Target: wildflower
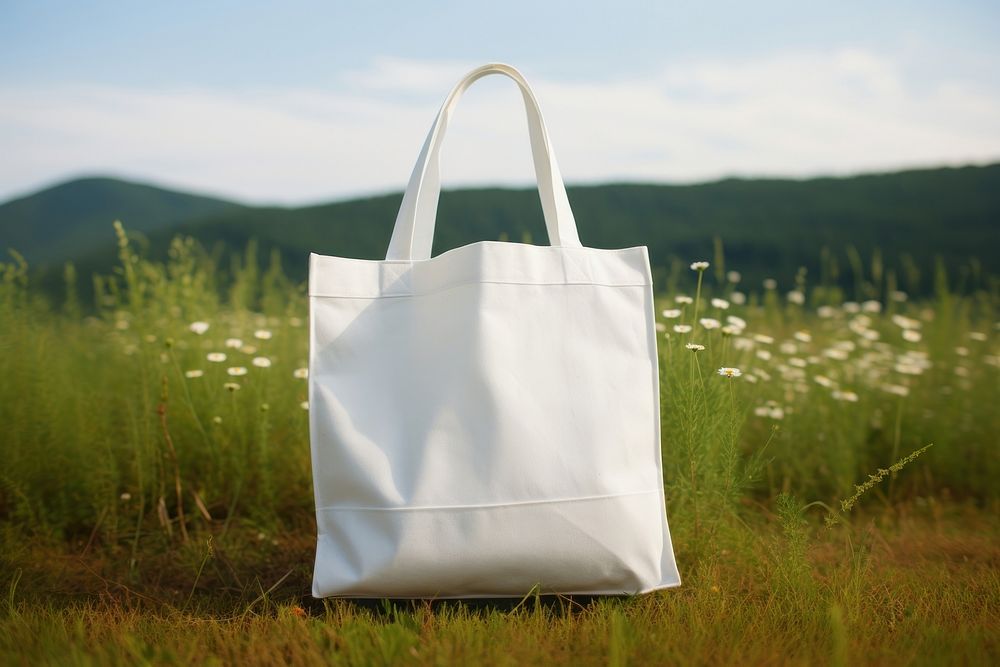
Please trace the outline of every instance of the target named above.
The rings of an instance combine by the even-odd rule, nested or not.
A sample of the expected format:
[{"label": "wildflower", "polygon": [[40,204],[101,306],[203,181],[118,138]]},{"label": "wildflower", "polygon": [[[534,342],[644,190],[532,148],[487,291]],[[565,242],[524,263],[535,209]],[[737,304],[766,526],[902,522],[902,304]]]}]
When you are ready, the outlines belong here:
[{"label": "wildflower", "polygon": [[920,341],[922,338],[921,332],[911,329],[907,329],[902,332],[902,336],[904,340],[915,343]]},{"label": "wildflower", "polygon": [[258,348],[253,345],[244,345],[238,350],[242,353],[248,355],[252,355],[256,353]]},{"label": "wildflower", "polygon": [[729,308],[730,304],[727,300],[719,298],[712,298],[711,303],[712,307],[725,310]]},{"label": "wildflower", "polygon": [[742,292],[737,291],[733,291],[730,295],[731,302],[735,305],[741,306],[746,303],[746,295]]},{"label": "wildflower", "polygon": [[861,307],[864,312],[873,313],[880,313],[882,309],[882,305],[879,301],[873,300],[869,300],[862,303]]},{"label": "wildflower", "polygon": [[675,298],[675,302],[682,305],[688,305],[693,303],[693,298],[689,296],[683,295],[676,295]]},{"label": "wildflower", "polygon": [[[742,351],[753,349],[754,343],[750,339],[738,336],[734,339],[733,346],[734,344],[734,349]],[[738,334],[742,332],[742,329],[736,332]]]},{"label": "wildflower", "polygon": [[828,319],[834,317],[836,310],[832,306],[824,305],[817,308],[817,315],[821,318]]},{"label": "wildflower", "polygon": [[666,309],[662,311],[662,317],[669,319],[674,319],[680,317],[681,313],[681,309]]},{"label": "wildflower", "polygon": [[731,367],[722,367],[717,370],[718,375],[728,378],[734,378],[742,376],[742,371],[740,369]]},{"label": "wildflower", "polygon": [[226,361],[227,357],[226,353],[218,352],[211,352],[206,355],[206,359],[210,362],[216,363],[220,363]]},{"label": "wildflower", "polygon": [[812,341],[812,336],[808,332],[799,330],[801,331],[794,332],[793,337],[797,340],[804,343],[808,343]]},{"label": "wildflower", "polygon": [[848,402],[858,402],[859,398],[857,394],[853,391],[839,390],[834,390],[832,393],[833,399]]},{"label": "wildflower", "polygon": [[794,342],[790,341],[783,341],[779,347],[781,353],[790,355],[796,353],[798,348]]},{"label": "wildflower", "polygon": [[760,359],[764,361],[769,361],[772,357],[771,352],[767,350],[756,350],[756,356]]},{"label": "wildflower", "polygon": [[896,395],[902,397],[906,397],[909,393],[909,389],[905,386],[893,384],[885,384],[880,388],[885,392]]},{"label": "wildflower", "polygon": [[987,334],[981,332],[972,331],[968,333],[969,338],[978,342],[985,342],[987,339]]},{"label": "wildflower", "polygon": [[190,379],[199,378],[204,375],[203,371],[199,369],[193,369],[185,371],[185,377]]},{"label": "wildflower", "polygon": [[224,388],[230,392],[234,392],[240,389],[241,385],[235,382],[228,382],[224,384]]},{"label": "wildflower", "polygon": [[255,367],[264,368],[269,368],[271,365],[271,360],[266,357],[256,357],[252,359],[252,363]]},{"label": "wildflower", "polygon": [[308,401],[303,401],[300,403],[300,407],[304,410],[309,410],[309,405]]},{"label": "wildflower", "polygon": [[698,321],[705,329],[710,330],[718,328],[722,325],[717,319],[711,318],[702,318]]},{"label": "wildflower", "polygon": [[822,375],[818,375],[813,378],[815,383],[826,388],[833,388],[836,384],[834,381],[827,377]]},{"label": "wildflower", "polygon": [[673,325],[673,329],[676,333],[683,334],[692,332],[692,326],[683,324]]},{"label": "wildflower", "polygon": [[842,304],[842,308],[846,313],[853,314],[860,312],[860,304],[856,302],[852,301],[847,301]]},{"label": "wildflower", "polygon": [[961,346],[955,347],[955,353],[960,356],[964,357],[969,355],[969,351],[967,347]]},{"label": "wildflower", "polygon": [[189,327],[190,331],[198,335],[203,335],[210,327],[209,323],[202,321],[197,321],[190,324]]},{"label": "wildflower", "polygon": [[763,287],[767,290],[773,290],[777,288],[777,281],[772,278],[766,278],[763,282]]},{"label": "wildflower", "polygon": [[915,364],[907,361],[903,361],[895,364],[895,370],[900,373],[908,375],[919,375],[923,373],[924,369],[921,365]]},{"label": "wildflower", "polygon": [[800,305],[804,304],[805,301],[805,297],[802,291],[796,290],[792,290],[787,293],[786,297],[789,303]]},{"label": "wildflower", "polygon": [[115,322],[115,328],[119,330],[127,330],[129,327],[129,322],[123,319]]},{"label": "wildflower", "polygon": [[660,322],[655,322],[654,325],[655,330],[659,332],[665,332],[666,330],[666,326],[664,323]]},{"label": "wildflower", "polygon": [[225,347],[232,349],[238,349],[242,347],[243,343],[241,339],[237,338],[227,338],[225,341]]},{"label": "wildflower", "polygon": [[687,349],[693,352],[697,352],[705,350],[705,346],[703,345],[693,343],[689,343],[685,345],[686,349]]},{"label": "wildflower", "polygon": [[254,332],[254,337],[260,340],[270,340],[272,337],[272,332],[266,329],[259,329]]},{"label": "wildflower", "polygon": [[890,298],[897,303],[901,303],[907,301],[908,295],[904,292],[899,290],[895,290],[890,293]]},{"label": "wildflower", "polygon": [[764,404],[754,408],[754,414],[757,416],[780,420],[784,418],[785,412],[783,408],[774,401],[772,400]]},{"label": "wildflower", "polygon": [[246,375],[248,371],[246,367],[231,367],[227,369],[228,375],[236,377]]},{"label": "wildflower", "polygon": [[730,315],[726,317],[727,323],[731,325],[740,329],[745,329],[747,325],[745,320],[737,316]]},{"label": "wildflower", "polygon": [[710,266],[709,262],[705,261],[696,261],[691,264],[690,267],[691,270],[702,272],[706,270]]},{"label": "wildflower", "polygon": [[789,365],[798,368],[806,368],[807,364],[806,360],[797,357],[793,357],[788,360]]},{"label": "wildflower", "polygon": [[754,334],[753,338],[757,343],[769,345],[774,343],[774,338],[770,336],[762,334]]},{"label": "wildflower", "polygon": [[122,492],[120,496],[120,500],[124,502],[126,502],[130,500],[132,495],[128,492]]},{"label": "wildflower", "polygon": [[308,368],[302,367],[303,368],[298,368],[293,371],[293,377],[300,379],[308,379]]},{"label": "wildflower", "polygon": [[831,348],[824,351],[823,354],[827,357],[834,360],[840,361],[844,361],[848,359],[848,354],[845,350],[837,348]]},{"label": "wildflower", "polygon": [[741,278],[741,274],[738,271],[732,270],[726,273],[726,277],[729,282],[735,284],[740,282]]},{"label": "wildflower", "polygon": [[891,318],[892,323],[905,330],[916,329],[920,328],[921,324],[920,321],[898,314],[894,314]]},{"label": "wildflower", "polygon": [[738,334],[742,331],[741,329],[732,325],[726,325],[721,328],[721,332],[726,336],[730,336]]}]

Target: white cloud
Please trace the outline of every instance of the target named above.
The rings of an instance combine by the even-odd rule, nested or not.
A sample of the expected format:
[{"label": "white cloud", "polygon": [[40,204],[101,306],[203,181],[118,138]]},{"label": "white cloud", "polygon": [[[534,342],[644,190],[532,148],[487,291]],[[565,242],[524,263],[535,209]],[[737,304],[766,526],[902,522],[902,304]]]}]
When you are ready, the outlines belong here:
[{"label": "white cloud", "polygon": [[[903,75],[903,64],[867,51],[847,50],[825,53],[792,53],[756,59],[668,63],[655,76],[596,82],[547,80],[529,75],[543,107],[563,173],[570,183],[606,180],[690,181],[735,174],[796,176],[996,160],[1000,155],[1000,89],[967,84],[959,77],[935,81],[912,80]],[[459,63],[378,59],[368,69],[344,74],[340,90],[270,89],[234,93],[204,89],[149,90],[82,85],[37,88],[12,86],[0,90],[0,197],[6,197],[70,174],[108,172],[257,201],[302,202],[403,188],[440,101],[467,66]],[[469,90],[444,143],[444,185],[481,183],[528,184],[533,176],[520,97],[509,82],[488,79]]]}]

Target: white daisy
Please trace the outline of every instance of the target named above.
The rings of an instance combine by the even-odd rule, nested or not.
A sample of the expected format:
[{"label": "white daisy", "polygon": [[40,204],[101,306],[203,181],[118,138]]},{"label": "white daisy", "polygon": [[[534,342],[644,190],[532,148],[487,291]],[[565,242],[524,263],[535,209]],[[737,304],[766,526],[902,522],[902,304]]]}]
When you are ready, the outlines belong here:
[{"label": "white daisy", "polygon": [[692,331],[692,327],[689,325],[683,324],[673,325],[674,332],[681,334],[689,333]]},{"label": "white daisy", "polygon": [[252,364],[256,367],[263,368],[267,368],[271,367],[272,361],[267,357],[256,357],[252,359]]},{"label": "white daisy", "polygon": [[202,321],[197,321],[190,324],[189,326],[189,330],[198,335],[204,334],[210,327],[209,323]]},{"label": "white daisy", "polygon": [[706,270],[710,266],[709,262],[705,261],[697,261],[690,264],[690,269],[692,270],[701,272]]},{"label": "white daisy", "polygon": [[742,372],[740,369],[732,367],[722,367],[717,370],[718,375],[723,377],[730,378],[734,378],[742,376]]},{"label": "white daisy", "polygon": [[242,376],[246,375],[248,371],[246,367],[231,367],[227,369],[228,375],[233,376]]},{"label": "white daisy", "polygon": [[685,345],[686,349],[696,352],[705,350],[705,346],[703,345],[693,343],[689,343]]},{"label": "white daisy", "polygon": [[210,362],[216,363],[220,363],[226,361],[227,357],[225,353],[219,352],[211,352],[206,355],[206,359]]},{"label": "white daisy", "polygon": [[270,340],[272,337],[272,331],[265,329],[259,329],[254,332],[254,337],[260,340]]},{"label": "white daisy", "polygon": [[293,371],[293,377],[300,379],[308,379],[308,368],[302,367],[303,368],[298,368]]},{"label": "white daisy", "polygon": [[204,375],[203,371],[199,369],[193,369],[185,371],[185,377],[190,379],[199,378]]}]

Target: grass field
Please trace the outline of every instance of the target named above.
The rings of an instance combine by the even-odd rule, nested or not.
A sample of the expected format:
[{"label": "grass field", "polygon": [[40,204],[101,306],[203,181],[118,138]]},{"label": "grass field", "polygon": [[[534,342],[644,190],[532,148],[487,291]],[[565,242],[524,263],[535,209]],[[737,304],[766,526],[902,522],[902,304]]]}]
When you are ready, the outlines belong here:
[{"label": "grass field", "polygon": [[664,460],[668,509],[683,587],[632,599],[573,600],[529,597],[503,605],[322,602],[308,597],[314,543],[306,400],[307,321],[304,287],[287,281],[275,260],[261,270],[252,251],[224,265],[189,240],[176,240],[165,265],[139,259],[119,227],[121,270],[96,282],[97,311],[87,313],[77,298],[77,276],[68,268],[66,297],[52,301],[34,291],[18,259],[0,267],[0,536],[0,662],[7,664],[518,664],[522,663],[603,664],[995,664],[1000,658],[1000,455],[1000,353],[996,290],[955,295],[942,270],[935,273],[936,297],[914,301],[896,288],[896,276],[858,260],[850,290],[801,277],[795,285],[745,286],[723,269],[721,253],[659,297]]}]

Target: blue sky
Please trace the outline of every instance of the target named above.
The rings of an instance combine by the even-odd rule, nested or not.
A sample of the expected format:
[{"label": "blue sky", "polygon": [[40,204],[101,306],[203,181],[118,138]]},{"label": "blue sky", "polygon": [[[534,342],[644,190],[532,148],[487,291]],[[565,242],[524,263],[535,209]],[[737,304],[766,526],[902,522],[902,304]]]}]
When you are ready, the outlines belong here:
[{"label": "blue sky", "polygon": [[[826,4],[795,2],[503,2],[335,2],[5,2],[0,10],[0,199],[79,174],[107,173],[262,202],[300,203],[402,188],[437,107],[456,78],[478,64],[498,59],[518,66],[536,88],[567,182],[627,180],[687,182],[732,175],[809,175],[1000,160],[1000,10],[988,2],[846,2]],[[488,80],[468,92],[445,145],[444,185],[531,183],[532,173],[520,100],[509,82]]]}]

